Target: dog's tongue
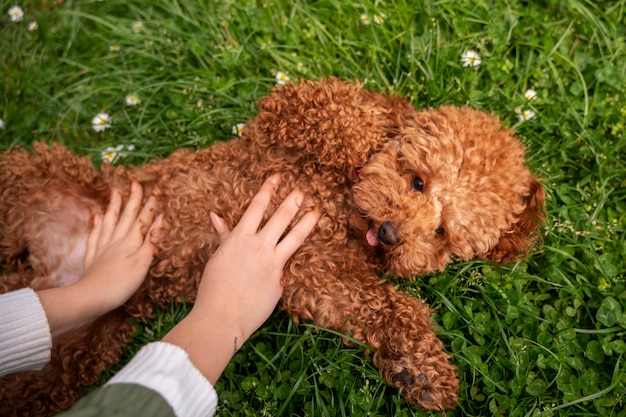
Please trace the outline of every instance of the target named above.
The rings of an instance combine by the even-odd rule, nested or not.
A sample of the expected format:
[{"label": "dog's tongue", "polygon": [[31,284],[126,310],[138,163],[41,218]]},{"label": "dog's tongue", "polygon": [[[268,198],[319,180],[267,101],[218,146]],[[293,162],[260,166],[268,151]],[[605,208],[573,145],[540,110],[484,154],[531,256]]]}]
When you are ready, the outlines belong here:
[{"label": "dog's tongue", "polygon": [[379,242],[377,237],[373,229],[369,229],[366,234],[366,239],[369,245],[372,246],[377,246]]}]

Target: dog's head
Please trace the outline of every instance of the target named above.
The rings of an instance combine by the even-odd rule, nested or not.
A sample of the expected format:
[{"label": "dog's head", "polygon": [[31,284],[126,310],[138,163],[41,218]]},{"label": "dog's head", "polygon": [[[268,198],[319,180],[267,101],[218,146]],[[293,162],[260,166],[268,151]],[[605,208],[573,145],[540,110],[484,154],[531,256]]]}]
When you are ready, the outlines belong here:
[{"label": "dog's head", "polygon": [[484,259],[499,262],[508,262],[526,254],[533,244],[544,213],[544,190],[526,166],[524,159],[524,148],[510,129],[503,128],[497,118],[482,112],[468,108],[443,107],[437,110],[406,112],[398,116],[399,133],[358,170],[358,179],[353,187],[353,199],[359,219],[353,224],[366,243],[381,254],[386,271],[399,276],[413,276],[443,269],[454,260]]}]

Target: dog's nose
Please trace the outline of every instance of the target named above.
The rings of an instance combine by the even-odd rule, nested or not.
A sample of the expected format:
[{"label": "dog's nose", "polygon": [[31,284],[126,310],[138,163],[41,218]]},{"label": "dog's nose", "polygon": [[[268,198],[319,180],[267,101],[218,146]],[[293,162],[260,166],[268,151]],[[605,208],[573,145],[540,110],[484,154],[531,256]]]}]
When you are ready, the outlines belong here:
[{"label": "dog's nose", "polygon": [[379,241],[386,245],[391,246],[397,244],[399,240],[396,229],[391,222],[387,221],[387,222],[382,223],[378,230],[378,237]]}]

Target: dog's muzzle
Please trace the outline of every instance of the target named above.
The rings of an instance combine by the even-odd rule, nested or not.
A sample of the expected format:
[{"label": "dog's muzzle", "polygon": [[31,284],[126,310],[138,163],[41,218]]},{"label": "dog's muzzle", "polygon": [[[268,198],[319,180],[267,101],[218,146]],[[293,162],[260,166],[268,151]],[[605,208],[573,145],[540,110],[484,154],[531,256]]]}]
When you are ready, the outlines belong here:
[{"label": "dog's muzzle", "polygon": [[378,240],[382,243],[386,245],[391,246],[396,245],[399,241],[396,228],[391,222],[387,221],[387,222],[382,223],[378,229]]},{"label": "dog's muzzle", "polygon": [[383,223],[379,226],[377,230],[373,229],[368,230],[366,237],[367,242],[371,246],[376,246],[380,243],[389,246],[397,245],[400,241],[395,226],[390,222],[388,221]]}]

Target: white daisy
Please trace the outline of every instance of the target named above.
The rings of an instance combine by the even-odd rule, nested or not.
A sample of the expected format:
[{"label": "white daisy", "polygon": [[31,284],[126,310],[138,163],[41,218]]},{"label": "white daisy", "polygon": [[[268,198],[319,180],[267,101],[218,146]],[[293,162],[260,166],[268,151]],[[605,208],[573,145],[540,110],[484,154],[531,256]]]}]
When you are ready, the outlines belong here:
[{"label": "white daisy", "polygon": [[11,7],[8,12],[9,15],[12,22],[16,22],[17,23],[22,21],[24,16],[24,12],[23,12],[22,8],[16,5],[16,6]]},{"label": "white daisy", "polygon": [[528,89],[524,94],[525,98],[530,101],[536,99],[537,97],[537,93],[536,91],[532,89]]},{"label": "white daisy", "polygon": [[112,52],[119,52],[120,50],[120,46],[117,44],[111,44],[109,47],[109,51]]},{"label": "white daisy", "polygon": [[386,15],[382,13],[381,13],[373,16],[374,23],[378,24],[382,24],[384,21],[386,17]]},{"label": "white daisy", "polygon": [[30,21],[28,25],[28,30],[32,32],[37,30],[38,28],[38,23],[35,21]]},{"label": "white daisy", "polygon": [[126,156],[128,154],[123,150],[125,149],[128,151],[135,151],[135,145],[131,144],[129,145],[118,145],[113,147],[109,147],[104,150],[101,154],[101,159],[103,162],[112,163],[116,162],[117,160]]},{"label": "white daisy", "polygon": [[5,124],[3,120],[4,119],[0,119],[0,129],[4,129],[5,128]]},{"label": "white daisy", "polygon": [[144,30],[145,28],[145,27],[143,23],[139,21],[137,21],[132,24],[132,30],[134,33],[138,33]]},{"label": "white daisy", "polygon": [[243,126],[244,128],[244,123],[238,123],[232,127],[232,133],[240,137],[242,136]]},{"label": "white daisy", "polygon": [[111,127],[111,121],[110,116],[106,113],[98,113],[92,120],[92,127],[94,131],[99,132],[103,131],[107,128]]},{"label": "white daisy", "polygon": [[106,148],[101,154],[101,160],[104,162],[111,163],[115,162],[118,159],[119,153],[123,148],[125,146],[121,145],[118,145],[118,146]]},{"label": "white daisy", "polygon": [[130,94],[125,97],[125,99],[126,105],[130,106],[134,106],[140,103],[141,100],[139,98],[136,94]]},{"label": "white daisy", "polygon": [[519,109],[515,109],[518,114],[518,118],[520,122],[525,121],[532,119],[536,117],[536,113],[533,111],[529,109],[523,110]]},{"label": "white daisy", "polygon": [[467,51],[461,55],[461,60],[464,68],[465,67],[477,67],[481,64],[481,60],[480,56],[476,52],[472,50]]},{"label": "white daisy", "polygon": [[361,14],[360,16],[361,22],[365,25],[370,25],[371,23],[370,16],[366,14]]},{"label": "white daisy", "polygon": [[286,74],[281,71],[279,71],[276,73],[276,77],[277,85],[285,85],[286,83],[290,81],[290,77]]}]

